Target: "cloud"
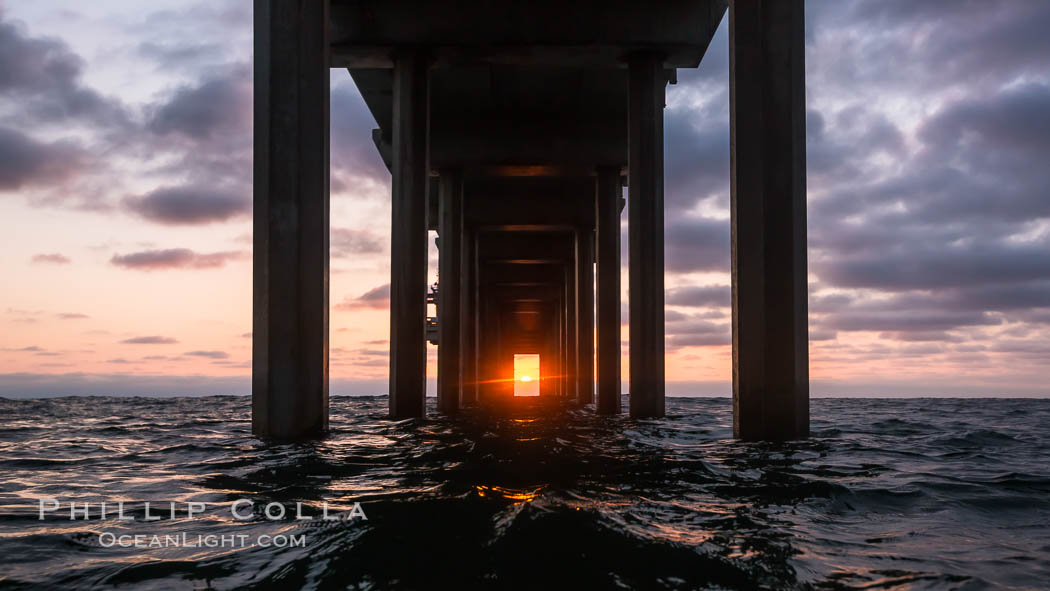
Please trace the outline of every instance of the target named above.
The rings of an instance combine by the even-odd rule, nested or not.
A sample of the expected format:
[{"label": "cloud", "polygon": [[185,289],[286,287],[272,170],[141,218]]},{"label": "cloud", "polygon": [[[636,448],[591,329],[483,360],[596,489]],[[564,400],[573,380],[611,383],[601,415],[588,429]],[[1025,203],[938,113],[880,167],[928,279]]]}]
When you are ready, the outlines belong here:
[{"label": "cloud", "polygon": [[32,352],[36,353],[45,351],[46,350],[38,346],[34,345],[35,346],[27,346],[19,348],[5,348],[4,351],[21,352]]},{"label": "cloud", "polygon": [[212,42],[194,43],[190,42],[170,43],[160,43],[149,41],[138,44],[136,50],[139,55],[156,61],[159,69],[170,69],[174,68],[191,71],[197,70],[204,65],[212,62],[216,56],[224,56],[227,48],[220,43]]},{"label": "cloud", "polygon": [[126,108],[118,100],[105,97],[82,84],[80,79],[86,64],[84,60],[72,51],[63,41],[51,38],[35,38],[28,36],[24,28],[18,24],[2,20],[4,14],[0,13],[0,97],[16,101],[22,106],[17,118],[23,123],[51,123],[72,120],[98,127],[126,127],[130,121]]},{"label": "cloud", "polygon": [[222,267],[229,261],[244,258],[245,254],[239,251],[206,253],[197,253],[192,250],[183,248],[150,250],[122,255],[115,253],[109,262],[114,265],[128,269],[148,271],[171,269],[210,269]]},{"label": "cloud", "polygon": [[84,153],[77,145],[70,141],[43,142],[36,140],[17,130],[0,126],[0,191],[13,191],[31,186],[53,185],[65,181],[81,170],[86,160]]},{"label": "cloud", "polygon": [[[996,92],[943,101],[935,112],[916,126],[914,151],[891,158],[887,167],[874,165],[865,141],[842,133],[836,126],[810,142],[811,222],[811,244],[825,249],[858,250],[886,245],[942,247],[979,236],[986,245],[1024,231],[1022,225],[1050,216],[1050,202],[1045,197],[1045,188],[1050,182],[1050,172],[1042,164],[1050,154],[1049,123],[1044,113],[1050,112],[1050,87],[1028,83]],[[826,155],[823,170],[836,171],[813,175],[813,153]]]},{"label": "cloud", "polygon": [[185,353],[186,356],[207,358],[212,359],[225,359],[229,358],[229,354],[225,352],[221,351],[197,350],[195,351],[190,351]]},{"label": "cloud", "polygon": [[1050,279],[1050,258],[1047,254],[1048,245],[1044,243],[1013,245],[997,241],[988,242],[975,241],[959,245],[925,245],[914,243],[887,244],[882,250],[864,250],[857,253],[816,262],[812,267],[822,280],[840,287],[867,287],[885,290],[929,289],[981,285],[992,285]]},{"label": "cloud", "polygon": [[679,348],[697,346],[719,346],[731,344],[730,326],[725,323],[718,323],[692,315],[686,316],[677,316],[666,322],[665,331],[665,346],[672,351]]},{"label": "cloud", "polygon": [[88,315],[80,313],[60,313],[56,315],[59,319],[66,320],[71,320],[84,319],[91,318]]},{"label": "cloud", "polygon": [[356,298],[346,297],[343,302],[335,305],[335,309],[343,311],[348,311],[362,309],[385,309],[389,308],[390,289],[390,284],[384,284],[368,291]]},{"label": "cloud", "polygon": [[378,126],[348,74],[342,83],[332,84],[330,98],[330,125],[332,193],[344,192],[361,185],[362,180],[382,185],[389,183],[390,175],[376,149],[371,139],[371,131]]},{"label": "cloud", "polygon": [[946,310],[889,308],[885,309],[869,309],[862,308],[848,310],[832,315],[819,323],[820,326],[841,331],[878,331],[919,332],[942,331],[971,326],[992,326],[1001,324],[1002,320],[986,312],[962,312]]},{"label": "cloud", "polygon": [[[92,395],[99,396],[210,396],[221,395],[247,395],[251,393],[251,379],[249,375],[223,376],[213,376],[146,375],[141,372],[117,374],[106,374],[77,372],[71,373],[31,373],[21,372],[0,374],[0,396],[11,398],[21,398]],[[330,389],[333,395],[376,395],[385,394],[388,384],[385,378],[379,379],[347,379],[331,378]]]},{"label": "cloud", "polygon": [[667,108],[664,115],[665,167],[665,207],[668,219],[696,206],[698,201],[709,200],[720,209],[727,209],[729,204],[730,144],[728,90],[728,77],[729,65],[727,20],[725,18],[717,30],[699,67],[695,70],[681,69],[678,73],[679,84],[667,87]]},{"label": "cloud", "polygon": [[120,341],[123,344],[175,344],[179,342],[175,338],[162,336],[150,335],[152,336],[142,336],[130,338]]},{"label": "cloud", "polygon": [[673,350],[678,348],[693,347],[723,346],[731,344],[731,339],[729,334],[722,331],[718,333],[678,335],[672,336],[666,339],[666,343],[669,349]]},{"label": "cloud", "polygon": [[809,342],[826,341],[834,341],[837,337],[837,332],[830,330],[819,330],[810,329],[808,333]]},{"label": "cloud", "polygon": [[[833,52],[826,58],[825,74],[841,79],[841,86],[883,84],[886,90],[896,90],[910,82],[912,93],[928,92],[943,85],[992,84],[1015,80],[1018,75],[1044,67],[1046,55],[1050,54],[1050,41],[1044,33],[1050,25],[1050,6],[1043,2],[1020,3],[1007,0],[934,0],[915,3],[905,0],[887,0],[878,2],[862,1],[823,3],[809,13],[809,20],[818,22],[810,30],[829,29],[841,35],[846,32],[853,33],[849,50]],[[896,56],[900,59],[878,59],[849,69],[848,60],[858,55]]]},{"label": "cloud", "polygon": [[[180,3],[177,9],[163,8],[149,12],[140,20],[133,21],[133,31],[149,30],[151,39],[157,38],[167,33],[180,43],[186,43],[185,30],[194,30],[200,39],[212,39],[225,42],[238,33],[249,41],[252,24],[252,5],[239,0],[216,0],[202,3]],[[228,48],[230,43],[223,43]]]},{"label": "cloud", "polygon": [[71,263],[71,259],[59,253],[45,253],[33,255],[31,258],[31,262],[37,264],[56,264],[63,265]]},{"label": "cloud", "polygon": [[907,330],[909,331],[884,332],[880,334],[880,338],[908,342],[935,342],[939,343],[962,342],[966,340],[961,337],[944,331],[930,330]]},{"label": "cloud", "polygon": [[[878,297],[856,298],[842,295],[822,296],[810,296],[811,323],[823,330],[846,331],[878,331],[895,340],[933,340],[928,336],[966,328],[997,327],[1008,322],[1037,323],[1039,315],[1050,312],[1050,281],[1041,284],[1003,285],[978,285],[971,287],[938,289],[934,291],[903,291],[888,295],[877,291]],[[953,340],[959,337],[946,335],[946,339]]]},{"label": "cloud", "polygon": [[148,220],[165,225],[193,225],[227,221],[231,218],[250,215],[252,208],[252,201],[247,196],[218,188],[198,186],[175,186],[159,188],[142,196],[126,198],[123,203],[127,209]]},{"label": "cloud", "polygon": [[665,116],[665,155],[666,163],[665,186],[665,209],[672,214],[693,208],[699,200],[715,197],[724,207],[728,207],[730,139],[728,117],[723,120],[719,113],[713,113],[708,109],[692,109],[681,107],[668,109]]},{"label": "cloud", "polygon": [[6,311],[7,315],[12,317],[9,321],[24,324],[35,324],[39,322],[39,317],[43,315],[45,311],[39,310],[27,310],[8,307]]},{"label": "cloud", "polygon": [[688,286],[668,290],[665,297],[665,304],[675,306],[704,307],[727,307],[731,305],[731,287],[724,285],[710,285],[708,286]]},{"label": "cloud", "polygon": [[717,271],[728,271],[730,267],[730,221],[691,215],[679,215],[665,219],[665,270],[673,272]]},{"label": "cloud", "polygon": [[385,246],[383,241],[375,234],[366,230],[357,230],[342,228],[331,228],[330,233],[330,253],[333,258],[346,258],[362,254],[374,254],[383,252]]},{"label": "cloud", "polygon": [[[866,330],[892,341],[986,348],[1009,333],[1041,334],[1036,321],[1050,316],[1049,201],[1050,171],[1044,164],[1050,155],[1050,97],[1045,64],[1047,41],[1039,31],[1050,25],[1050,6],[1044,3],[980,2],[847,2],[812,5],[807,67],[810,108],[807,118],[809,190],[810,269],[821,287],[843,292],[811,295],[812,336]],[[930,354],[936,349],[872,348],[862,352],[831,344],[857,359],[904,354]],[[864,60],[869,55],[893,56],[897,59]]]},{"label": "cloud", "polygon": [[227,71],[208,77],[195,84],[181,86],[165,101],[152,106],[148,129],[161,136],[176,135],[193,140],[210,140],[221,134],[244,134],[250,130],[252,118],[252,92],[250,68],[245,64],[234,64]]},{"label": "cloud", "polygon": [[146,119],[140,141],[144,151],[165,156],[156,170],[169,178],[179,179],[177,184],[165,183],[152,193],[127,200],[124,206],[154,221],[169,224],[196,224],[221,221],[249,213],[253,158],[251,66],[247,63],[235,62],[194,70],[200,78],[176,88],[167,95],[144,108]]}]

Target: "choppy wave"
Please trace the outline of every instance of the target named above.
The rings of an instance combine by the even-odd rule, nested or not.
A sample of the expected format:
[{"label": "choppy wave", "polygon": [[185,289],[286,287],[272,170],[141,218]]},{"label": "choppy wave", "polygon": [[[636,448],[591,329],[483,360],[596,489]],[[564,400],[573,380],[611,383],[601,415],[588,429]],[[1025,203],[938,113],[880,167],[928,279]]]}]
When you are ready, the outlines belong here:
[{"label": "choppy wave", "polygon": [[[332,399],[330,438],[307,444],[272,444],[251,437],[248,399],[235,397],[157,399],[96,397],[0,401],[0,587],[83,589],[111,586],[164,589],[379,588],[426,589],[492,587],[719,589],[1036,589],[1050,586],[1050,400],[938,399],[814,399],[812,439],[786,444],[748,444],[731,440],[731,403],[726,399],[669,398],[665,419],[598,418],[584,409],[496,418],[472,413],[454,418],[388,421],[385,397]],[[120,548],[99,543],[102,532],[121,534],[304,535],[306,546]],[[367,519],[332,521],[265,518],[263,507],[274,502],[316,514],[327,501],[333,514],[359,503]],[[112,503],[124,499],[129,520],[68,520],[68,502]],[[230,514],[230,503],[241,498],[253,501],[253,517],[241,522]],[[62,509],[38,520],[38,499],[59,498]],[[206,502],[206,511],[189,519],[181,513],[189,501]],[[146,521],[145,500],[162,507],[163,520]],[[169,501],[178,504],[174,520],[166,514]]]}]

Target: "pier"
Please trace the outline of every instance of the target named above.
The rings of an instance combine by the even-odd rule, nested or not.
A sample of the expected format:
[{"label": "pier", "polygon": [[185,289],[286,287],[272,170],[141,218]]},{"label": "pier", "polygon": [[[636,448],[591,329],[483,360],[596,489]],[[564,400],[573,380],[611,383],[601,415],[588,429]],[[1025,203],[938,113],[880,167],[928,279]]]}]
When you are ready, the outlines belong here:
[{"label": "pier", "polygon": [[[396,0],[255,0],[255,93],[253,431],[262,436],[296,440],[323,435],[328,419],[329,69],[346,69],[378,124],[371,137],[392,175],[389,409],[393,419],[425,416],[427,338],[438,344],[437,408],[451,414],[469,405],[501,405],[515,397],[515,356],[538,355],[537,395],[590,406],[603,415],[621,413],[621,227],[626,217],[629,321],[629,413],[634,419],[664,416],[664,93],[681,68],[697,68],[728,9],[730,36],[732,288],[734,435],[746,440],[805,438],[809,428],[807,308],[804,0],[549,1],[516,2]],[[427,315],[427,232],[437,231],[439,246],[436,331]]]}]

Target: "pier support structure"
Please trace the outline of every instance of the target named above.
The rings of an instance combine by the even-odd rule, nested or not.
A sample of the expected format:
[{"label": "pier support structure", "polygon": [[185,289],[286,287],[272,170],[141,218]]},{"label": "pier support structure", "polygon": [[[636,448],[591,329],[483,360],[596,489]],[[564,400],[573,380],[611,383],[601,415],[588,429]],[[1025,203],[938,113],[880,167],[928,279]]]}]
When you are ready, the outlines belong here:
[{"label": "pier support structure", "polygon": [[[478,402],[478,339],[479,311],[477,278],[476,236],[474,230],[462,219],[460,297],[461,295],[460,327],[461,405],[472,405]],[[465,207],[465,197],[461,186],[460,206]]]},{"label": "pier support structure", "polygon": [[579,311],[579,275],[576,269],[578,262],[579,249],[578,245],[579,237],[578,233],[573,233],[574,241],[572,259],[564,268],[565,282],[564,286],[566,303],[564,311],[565,325],[565,356],[564,369],[565,395],[574,400],[579,400],[580,392],[580,379],[579,375],[580,365],[580,351],[579,336],[580,332]]},{"label": "pier support structure", "polygon": [[[464,330],[461,321],[462,262],[463,212],[462,202],[463,182],[462,171],[458,169],[441,170],[439,185],[439,260],[438,327],[439,333],[437,391],[438,407],[442,412],[451,413],[459,410],[462,390],[461,334]],[[448,281],[440,281],[443,276]]]},{"label": "pier support structure", "polygon": [[577,403],[588,404],[594,402],[594,365],[595,361],[594,324],[594,297],[595,293],[594,278],[594,230],[588,227],[580,227],[577,233],[577,279],[578,301],[578,327]]},{"label": "pier support structure", "polygon": [[428,251],[427,189],[429,182],[428,152],[429,86],[430,71],[428,57],[417,50],[407,49],[394,56],[392,91],[392,196],[390,308],[390,384],[389,401],[390,415],[395,418],[423,417],[425,413],[426,374],[426,286]]},{"label": "pier support structure", "polygon": [[[600,414],[620,413],[620,220],[623,171],[628,185],[629,409],[632,418],[663,417],[665,410],[663,113],[666,83],[675,83],[677,68],[696,68],[729,7],[730,43],[732,299],[734,434],[741,439],[792,439],[809,434],[806,251],[804,0],[668,0],[656,3],[532,0],[526,5],[481,0],[356,2],[323,0],[255,0],[255,84],[253,432],[292,440],[319,436],[327,430],[328,383],[329,67],[347,68],[378,127],[371,137],[391,176],[390,374],[389,411],[394,419],[424,416],[427,338],[438,345],[438,409],[450,413],[474,403],[514,404],[514,355],[539,355],[539,395],[595,405]],[[427,317],[428,230],[440,233],[436,333]]]},{"label": "pier support structure", "polygon": [[734,436],[746,440],[783,440],[807,437],[809,428],[807,300],[804,12],[804,0],[734,0],[730,2],[731,197],[732,248],[732,297]]},{"label": "pier support structure", "polygon": [[620,253],[620,217],[622,188],[619,167],[604,167],[597,170],[596,189],[596,219],[597,285],[596,289],[597,375],[597,413],[602,414],[617,414],[621,412],[620,395],[621,384],[620,361],[621,353],[620,310],[621,306],[620,291],[621,258]]},{"label": "pier support structure", "polygon": [[664,312],[663,177],[663,115],[666,79],[661,55],[648,52],[632,56],[629,64],[628,116],[628,153],[629,331],[629,400],[630,416],[634,418],[663,417],[665,404]]},{"label": "pier support structure", "polygon": [[254,176],[252,430],[256,435],[287,439],[316,438],[328,430],[329,145],[329,85],[328,0],[259,0],[255,1]]}]

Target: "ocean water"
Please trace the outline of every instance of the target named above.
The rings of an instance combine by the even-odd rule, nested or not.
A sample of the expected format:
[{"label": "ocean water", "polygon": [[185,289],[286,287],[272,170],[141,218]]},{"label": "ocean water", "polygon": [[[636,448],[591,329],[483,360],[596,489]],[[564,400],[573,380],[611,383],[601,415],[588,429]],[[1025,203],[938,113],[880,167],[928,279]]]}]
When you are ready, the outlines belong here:
[{"label": "ocean water", "polygon": [[[602,419],[580,409],[496,417],[471,413],[452,419],[388,421],[385,397],[332,399],[330,436],[319,443],[273,444],[251,437],[247,398],[230,397],[155,399],[95,398],[0,400],[0,588],[27,589],[205,589],[484,588],[795,589],[1050,589],[1050,400],[940,399],[813,399],[812,439],[782,445],[732,441],[730,400],[669,398],[664,420]],[[89,503],[88,519],[69,519],[70,502]],[[124,520],[114,518],[116,502],[124,501]],[[188,502],[203,503],[204,509],[190,517]],[[107,502],[108,518],[99,520],[100,502]],[[295,519],[296,507],[312,520]]]}]

